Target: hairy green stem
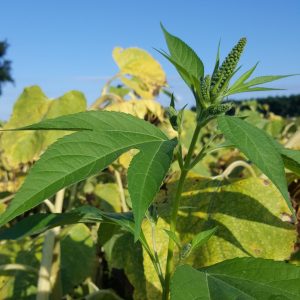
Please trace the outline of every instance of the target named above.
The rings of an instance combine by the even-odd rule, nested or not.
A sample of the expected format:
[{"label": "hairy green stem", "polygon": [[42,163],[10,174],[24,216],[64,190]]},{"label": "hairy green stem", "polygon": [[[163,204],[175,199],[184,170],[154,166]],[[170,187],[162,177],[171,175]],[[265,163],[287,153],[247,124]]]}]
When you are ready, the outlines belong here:
[{"label": "hairy green stem", "polygon": [[[190,165],[195,146],[198,140],[199,135],[201,128],[200,124],[196,126],[193,136],[183,167],[181,168],[181,172],[172,206],[170,222],[170,231],[175,234],[177,221],[177,217],[181,196],[185,180],[188,173],[191,167]],[[163,293],[162,300],[169,300],[170,284],[170,279],[174,269],[174,248],[175,244],[173,240],[169,238],[168,250],[166,266],[165,277],[165,283]]]}]

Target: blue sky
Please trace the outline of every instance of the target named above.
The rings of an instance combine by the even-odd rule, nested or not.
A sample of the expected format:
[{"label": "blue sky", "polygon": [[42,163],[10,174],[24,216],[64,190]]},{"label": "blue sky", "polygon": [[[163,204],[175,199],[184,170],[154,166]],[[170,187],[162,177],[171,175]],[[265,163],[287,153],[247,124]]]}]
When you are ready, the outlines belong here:
[{"label": "blue sky", "polygon": [[[215,59],[217,44],[221,37],[222,59],[241,36],[248,37],[248,44],[241,62],[244,71],[260,61],[256,75],[284,74],[300,73],[300,21],[300,0],[273,1],[243,0],[238,1],[226,0],[145,1],[104,1],[88,0],[84,1],[58,0],[45,1],[31,0],[22,1],[14,0],[0,0],[1,13],[0,24],[0,40],[7,39],[10,45],[7,57],[12,60],[13,74],[15,85],[5,84],[0,101],[0,119],[7,119],[11,113],[13,104],[24,87],[36,84],[41,86],[48,97],[55,98],[70,90],[80,90],[85,94],[89,103],[93,102],[98,96],[105,81],[118,71],[111,55],[112,49],[116,46],[126,47],[137,46],[149,51],[162,65],[167,74],[171,88],[180,99],[180,104],[191,103],[192,98],[172,66],[152,48],[167,49],[159,25],[160,20],[170,32],[180,37],[193,47],[205,63],[207,71],[211,71]],[[293,94],[300,93],[300,77],[296,76],[279,81],[276,86],[288,90],[272,94]],[[260,93],[252,96],[265,96],[268,94]],[[248,98],[251,94],[241,95]]]}]

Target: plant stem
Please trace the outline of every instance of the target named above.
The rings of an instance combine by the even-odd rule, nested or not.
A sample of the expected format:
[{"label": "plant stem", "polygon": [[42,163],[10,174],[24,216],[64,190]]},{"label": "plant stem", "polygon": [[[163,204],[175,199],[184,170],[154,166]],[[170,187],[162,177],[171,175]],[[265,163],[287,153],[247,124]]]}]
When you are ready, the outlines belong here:
[{"label": "plant stem", "polygon": [[[173,200],[171,213],[170,224],[170,231],[175,234],[177,221],[177,217],[181,196],[185,180],[188,173],[190,169],[190,165],[195,146],[198,140],[198,137],[202,126],[198,124],[195,129],[189,149],[184,164],[182,169],[181,167],[181,172],[176,191],[174,200]],[[169,300],[170,283],[170,279],[173,272],[174,266],[174,247],[175,245],[173,240],[169,238],[168,250],[166,267],[165,278],[165,287],[163,293],[162,300]]]},{"label": "plant stem", "polygon": [[122,181],[120,173],[118,170],[114,170],[114,173],[117,185],[118,185],[119,192],[121,203],[122,212],[128,212],[129,210],[126,203],[125,195]]},{"label": "plant stem", "polygon": [[[59,243],[57,238],[60,231],[60,227],[55,227],[55,228],[48,230],[45,236],[45,238],[42,253],[42,258],[40,267],[39,271],[37,287],[37,293],[36,300],[48,300],[52,292],[52,288],[53,284],[57,279],[58,274],[54,275],[51,271],[54,263],[58,263],[53,261],[54,253],[54,249],[58,249],[57,243]],[[56,213],[60,213],[62,210],[65,189],[61,189],[56,195],[54,207]],[[59,253],[55,253],[57,254],[56,258],[59,259]],[[61,295],[56,295],[60,298]]]}]

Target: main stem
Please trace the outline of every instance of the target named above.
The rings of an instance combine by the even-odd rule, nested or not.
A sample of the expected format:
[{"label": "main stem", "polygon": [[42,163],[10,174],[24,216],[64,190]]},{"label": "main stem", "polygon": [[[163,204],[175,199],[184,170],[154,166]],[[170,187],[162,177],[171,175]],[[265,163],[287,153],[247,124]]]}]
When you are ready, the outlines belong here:
[{"label": "main stem", "polygon": [[[191,161],[192,157],[198,138],[201,128],[200,124],[196,126],[193,136],[183,167],[181,168],[181,172],[172,206],[170,224],[170,231],[174,233],[176,232],[177,217],[181,196],[185,180],[190,168]],[[162,300],[169,300],[170,284],[170,279],[173,272],[174,266],[174,248],[175,244],[173,240],[169,239],[167,259],[165,277],[165,286],[163,292]]]}]

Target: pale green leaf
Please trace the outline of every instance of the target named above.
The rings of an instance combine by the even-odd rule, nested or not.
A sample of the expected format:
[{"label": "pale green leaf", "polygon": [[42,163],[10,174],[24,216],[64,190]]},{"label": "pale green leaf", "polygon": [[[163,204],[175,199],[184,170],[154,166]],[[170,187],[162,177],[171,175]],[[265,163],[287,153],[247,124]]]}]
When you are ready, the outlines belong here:
[{"label": "pale green leaf", "polygon": [[271,91],[278,90],[282,90],[284,89],[276,88],[260,87],[251,87],[243,86],[239,88],[226,93],[226,96],[234,94],[249,92],[262,91]]},{"label": "pale green leaf", "polygon": [[281,90],[283,89],[274,88],[262,87],[258,87],[258,84],[259,85],[277,80],[288,77],[292,76],[294,75],[278,75],[264,76],[256,77],[251,80],[247,82],[245,82],[251,75],[255,69],[257,65],[256,65],[240,77],[230,88],[226,94],[227,96],[230,95],[240,93],[258,91],[268,91],[277,90]]},{"label": "pale green leaf", "polygon": [[176,270],[172,279],[171,286],[171,300],[193,300],[197,299],[208,300],[228,300],[237,299],[244,300],[257,299],[261,300],[276,299],[288,299],[292,300],[300,298],[300,268],[291,264],[269,260],[253,258],[235,258],[237,259],[228,260],[215,265],[197,270],[187,265],[179,266]]},{"label": "pale green leaf", "polygon": [[259,85],[281,79],[292,76],[294,75],[271,75],[269,76],[262,76],[256,77],[251,80],[247,82],[245,82],[245,85],[249,87],[257,85]]},{"label": "pale green leaf", "polygon": [[257,62],[251,69],[247,71],[238,78],[231,86],[228,92],[230,93],[231,90],[239,89],[237,88],[244,83],[252,74],[255,70],[258,64]]},{"label": "pale green leaf", "polygon": [[196,235],[193,239],[191,245],[192,246],[190,251],[192,251],[197,248],[201,246],[207,242],[216,232],[218,228],[219,227],[214,227],[214,228],[207,230],[201,232]]},{"label": "pale green leaf", "polygon": [[246,156],[264,172],[280,191],[284,197],[291,211],[294,212],[289,198],[286,181],[283,161],[274,144],[270,139],[270,137],[263,131],[239,118],[226,116],[220,116],[218,119],[218,125],[227,140],[228,140],[244,153]]}]

